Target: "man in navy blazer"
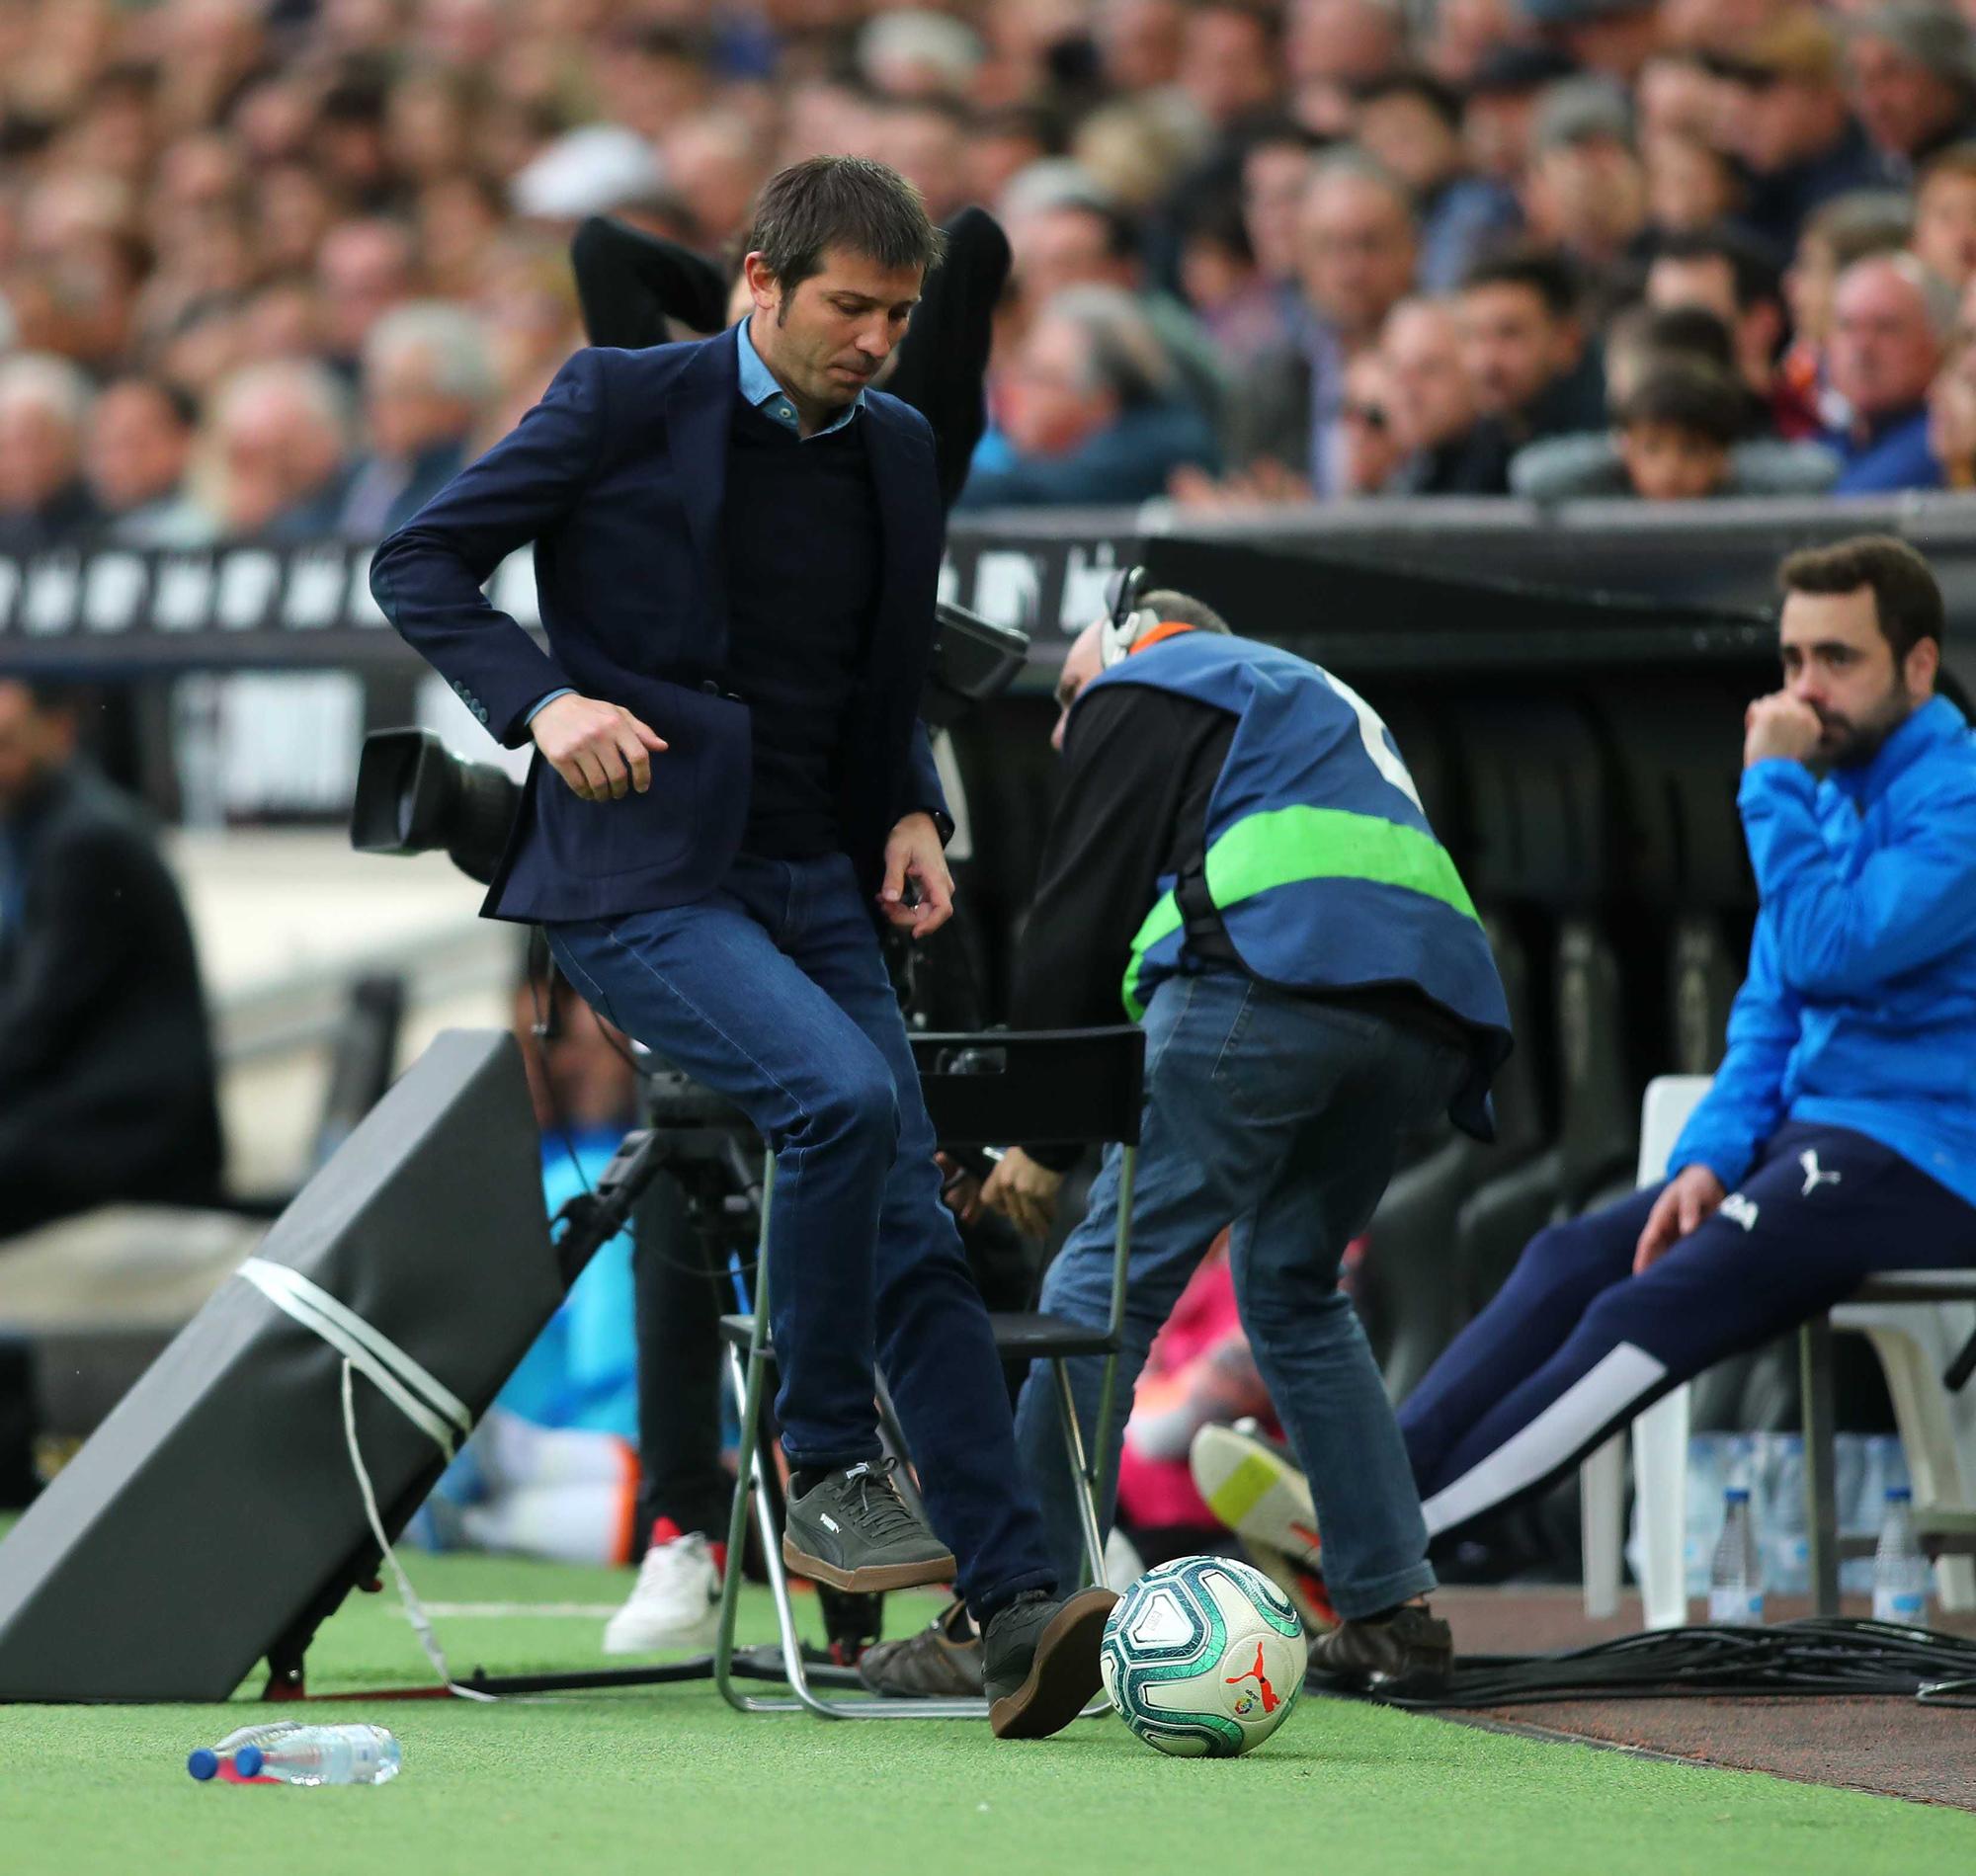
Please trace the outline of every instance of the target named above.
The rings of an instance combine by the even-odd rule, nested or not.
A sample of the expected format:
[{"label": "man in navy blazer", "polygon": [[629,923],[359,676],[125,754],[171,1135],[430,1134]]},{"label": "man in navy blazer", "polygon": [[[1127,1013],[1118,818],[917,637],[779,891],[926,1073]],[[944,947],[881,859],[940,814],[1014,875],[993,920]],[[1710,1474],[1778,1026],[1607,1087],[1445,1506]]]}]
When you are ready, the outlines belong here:
[{"label": "man in navy blazer", "polygon": [[[794,1570],[853,1592],[954,1580],[980,1623],[993,1728],[1003,1738],[1054,1733],[1094,1694],[1109,1591],[1060,1598],[1038,1515],[1023,1485],[993,1338],[941,1192],[932,1132],[873,916],[924,936],[950,916],[946,811],[917,710],[930,657],[943,520],[930,429],[916,411],[870,387],[905,328],[941,240],[911,185],[873,161],[823,156],[782,171],[763,189],[745,267],[754,313],[704,343],[578,352],[516,430],[433,499],[374,555],[370,584],[385,613],[502,742],[539,751],[485,913],[543,924],[558,963],[596,1010],[748,1112],[778,1155],[768,1264],[783,1443],[793,1470],[783,1556]],[[875,1432],[873,1366],[884,1371],[922,1476],[932,1532],[897,1494]],[[481,590],[507,553],[533,540],[546,652]]]}]

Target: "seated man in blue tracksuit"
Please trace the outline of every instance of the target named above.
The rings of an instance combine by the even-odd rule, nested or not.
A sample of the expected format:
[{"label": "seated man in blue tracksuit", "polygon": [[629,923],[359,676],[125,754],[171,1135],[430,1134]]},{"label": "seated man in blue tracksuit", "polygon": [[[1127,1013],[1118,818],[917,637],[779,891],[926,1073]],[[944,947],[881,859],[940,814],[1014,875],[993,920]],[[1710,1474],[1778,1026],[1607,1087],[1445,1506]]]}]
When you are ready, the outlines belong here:
[{"label": "seated man in blue tracksuit", "polygon": [[[1976,1265],[1976,737],[1956,706],[1935,693],[1944,616],[1940,591],[1922,556],[1892,537],[1862,537],[1789,556],[1780,567],[1783,689],[1748,707],[1739,805],[1762,902],[1748,972],[1730,1020],[1726,1060],[1673,1151],[1667,1183],[1533,1238],[1503,1289],[1459,1335],[1400,1409],[1400,1421],[1430,1530],[1439,1533],[1549,1484],[1651,1402],[1728,1355],[1754,1347],[1842,1299],[1880,1268]],[[1288,1532],[1296,1490],[1257,1493],[1254,1476],[1221,1514],[1257,1541],[1299,1548]]]}]

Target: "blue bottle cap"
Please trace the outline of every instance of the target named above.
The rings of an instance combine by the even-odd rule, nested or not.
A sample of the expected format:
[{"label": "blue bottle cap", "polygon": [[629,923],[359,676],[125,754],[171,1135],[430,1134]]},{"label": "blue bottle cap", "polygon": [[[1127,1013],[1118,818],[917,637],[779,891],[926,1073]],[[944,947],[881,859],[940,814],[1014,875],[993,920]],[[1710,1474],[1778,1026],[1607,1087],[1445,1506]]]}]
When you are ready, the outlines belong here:
[{"label": "blue bottle cap", "polygon": [[1725,1490],[1725,1500],[1729,1503],[1747,1503],[1750,1497],[1749,1488],[1737,1487],[1730,1487]]},{"label": "blue bottle cap", "polygon": [[1888,1502],[1912,1502],[1912,1491],[1910,1487],[1898,1486],[1886,1488],[1885,1497]]},{"label": "blue bottle cap", "polygon": [[203,1781],[211,1780],[218,1770],[218,1756],[210,1748],[202,1748],[194,1751],[188,1757],[187,1768],[193,1778]]},{"label": "blue bottle cap", "polygon": [[248,1744],[239,1749],[234,1757],[235,1770],[241,1777],[250,1778],[260,1775],[264,1764],[264,1753],[258,1745]]}]

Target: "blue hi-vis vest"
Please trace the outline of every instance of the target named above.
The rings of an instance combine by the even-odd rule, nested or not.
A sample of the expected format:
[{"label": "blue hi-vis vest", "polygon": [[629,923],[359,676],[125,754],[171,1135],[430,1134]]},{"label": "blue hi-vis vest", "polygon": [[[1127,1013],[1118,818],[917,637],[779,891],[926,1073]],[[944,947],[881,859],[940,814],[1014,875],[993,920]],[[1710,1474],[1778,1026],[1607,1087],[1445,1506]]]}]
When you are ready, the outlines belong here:
[{"label": "blue hi-vis vest", "polygon": [[[1276,646],[1193,630],[1130,655],[1085,688],[1131,683],[1195,699],[1240,719],[1206,812],[1204,884],[1235,951],[1254,977],[1281,988],[1315,991],[1405,985],[1421,992],[1472,1034],[1474,1071],[1449,1108],[1458,1125],[1487,1135],[1486,1086],[1510,1049],[1509,1018],[1502,985],[1480,921],[1449,856],[1433,833],[1390,732],[1358,693],[1319,667]],[[1169,876],[1133,940],[1123,988],[1126,1011],[1137,1021],[1157,985],[1182,967],[1186,919]]]}]

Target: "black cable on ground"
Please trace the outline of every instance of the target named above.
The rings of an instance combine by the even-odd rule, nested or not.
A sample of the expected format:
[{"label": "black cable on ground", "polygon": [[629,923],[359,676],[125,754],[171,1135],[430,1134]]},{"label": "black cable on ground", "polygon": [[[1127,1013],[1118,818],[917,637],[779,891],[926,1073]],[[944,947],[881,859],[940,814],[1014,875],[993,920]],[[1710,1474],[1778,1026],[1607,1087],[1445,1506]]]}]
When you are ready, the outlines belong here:
[{"label": "black cable on ground", "polygon": [[1370,1689],[1370,1698],[1415,1710],[1485,1708],[1557,1701],[1636,1698],[1888,1695],[1918,1698],[1932,1705],[1976,1707],[1976,1640],[1851,1618],[1812,1618],[1770,1627],[1691,1627],[1636,1635],[1555,1656],[1480,1656],[1461,1659],[1449,1676],[1432,1683],[1404,1681]]}]

